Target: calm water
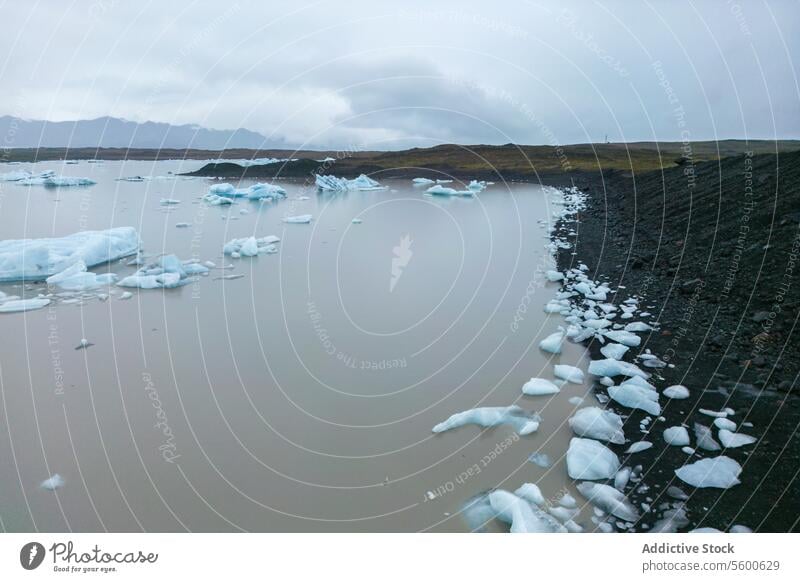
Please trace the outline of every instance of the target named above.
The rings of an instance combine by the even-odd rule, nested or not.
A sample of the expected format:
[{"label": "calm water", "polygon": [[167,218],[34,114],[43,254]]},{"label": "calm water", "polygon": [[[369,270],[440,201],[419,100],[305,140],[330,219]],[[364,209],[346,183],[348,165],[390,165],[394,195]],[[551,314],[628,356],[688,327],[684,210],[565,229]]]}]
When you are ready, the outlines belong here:
[{"label": "calm water", "polygon": [[[575,408],[567,399],[586,394],[587,386],[566,386],[556,397],[522,397],[519,387],[532,376],[550,377],[551,363],[578,363],[584,351],[568,344],[563,355],[547,359],[536,344],[561,322],[541,310],[556,288],[543,283],[542,271],[552,266],[544,248],[546,231],[539,223],[555,210],[550,194],[535,185],[495,185],[473,199],[428,198],[408,181],[383,180],[390,190],[323,195],[297,181],[284,181],[290,198],[274,204],[243,201],[229,207],[209,207],[199,201],[210,181],[174,178],[135,182],[114,181],[122,175],[160,176],[199,168],[200,162],[81,163],[77,165],[0,166],[0,173],[27,167],[96,179],[95,187],[54,190],[0,183],[0,239],[59,236],[82,230],[135,225],[147,251],[232,265],[181,289],[134,291],[133,300],[121,301],[119,287],[106,303],[95,298],[22,314],[1,315],[0,517],[5,530],[220,531],[466,531],[460,510],[465,499],[492,487],[515,489],[525,481],[538,482],[546,497],[557,498],[568,484],[563,457],[571,433],[565,421]],[[503,427],[483,432],[472,426],[433,436],[431,426],[464,408],[516,404],[543,414],[539,433],[516,440],[496,455],[491,451],[514,433]],[[222,245],[233,237],[279,235],[279,254],[237,259],[222,256]],[[39,488],[39,483],[55,472],[66,480],[56,494]],[[547,470],[526,461],[535,450],[548,453],[555,463]],[[35,296],[42,286],[0,285],[3,292]],[[283,215],[313,213],[312,225],[283,224]],[[118,262],[109,268],[122,276],[134,269]],[[95,344],[87,350],[75,350],[82,337]],[[164,208],[160,199],[180,199],[180,205]],[[397,253],[404,265],[392,269]],[[441,492],[429,501],[427,491]]]}]

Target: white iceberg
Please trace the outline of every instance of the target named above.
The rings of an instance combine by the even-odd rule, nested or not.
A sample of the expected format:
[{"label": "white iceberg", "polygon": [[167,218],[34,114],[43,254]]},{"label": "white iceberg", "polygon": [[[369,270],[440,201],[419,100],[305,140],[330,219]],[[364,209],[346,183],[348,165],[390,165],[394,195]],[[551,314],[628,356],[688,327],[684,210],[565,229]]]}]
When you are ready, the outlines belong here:
[{"label": "white iceberg", "polygon": [[561,354],[561,347],[564,340],[565,331],[558,331],[548,336],[540,342],[539,347],[542,351],[555,354]]},{"label": "white iceberg", "polygon": [[56,473],[49,478],[41,482],[40,487],[47,490],[53,491],[64,486],[64,479],[60,475]]},{"label": "white iceberg", "polygon": [[582,370],[576,367],[569,365],[558,364],[554,366],[554,375],[559,378],[571,383],[580,384],[584,382],[584,374]]},{"label": "white iceberg", "polygon": [[3,301],[0,305],[0,313],[13,313],[22,312],[40,309],[50,304],[51,300],[47,298],[32,298],[30,299],[15,299]]},{"label": "white iceberg", "polygon": [[432,186],[426,190],[426,193],[430,195],[447,196],[472,196],[473,192],[469,190],[462,191],[458,191],[452,188],[443,186],[438,184],[433,186]]},{"label": "white iceberg", "polygon": [[239,238],[233,239],[224,245],[223,249],[223,253],[238,258],[242,256],[252,257],[261,254],[270,254],[278,252],[275,243],[279,242],[279,238],[271,235],[266,237],[258,238],[253,236],[246,238]]},{"label": "white iceberg", "polygon": [[533,483],[525,483],[514,492],[517,496],[535,505],[542,507],[548,504],[547,503],[539,487]]},{"label": "white iceberg", "polygon": [[90,267],[115,260],[136,253],[139,249],[141,242],[135,229],[131,227],[121,227],[102,231],[84,231],[60,238],[25,239],[0,241],[0,282],[23,280],[43,280],[50,276],[61,272],[79,261]]},{"label": "white iceberg", "polygon": [[690,439],[688,431],[684,426],[674,426],[664,430],[663,437],[666,443],[673,446],[685,446],[690,444]]},{"label": "white iceberg", "polygon": [[315,175],[315,182],[318,189],[328,191],[336,191],[359,190],[363,191],[372,190],[379,190],[386,189],[380,183],[361,173],[357,178],[350,180],[330,175]]},{"label": "white iceberg", "polygon": [[639,441],[630,445],[624,454],[632,454],[640,452],[649,449],[654,445],[650,442],[646,441]]},{"label": "white iceberg", "polygon": [[754,443],[758,440],[752,436],[740,433],[736,433],[726,429],[720,429],[718,433],[719,440],[725,448],[736,448]]},{"label": "white iceberg", "polygon": [[558,393],[560,390],[558,386],[548,380],[540,378],[532,378],[522,386],[522,392],[527,395],[533,396],[550,395]]},{"label": "white iceberg", "polygon": [[561,272],[553,270],[548,270],[545,274],[548,281],[552,282],[556,282],[564,280],[564,276]]},{"label": "white iceberg", "polygon": [[95,273],[87,271],[87,267],[83,260],[79,260],[63,271],[47,278],[46,283],[52,286],[57,286],[64,290],[73,291],[85,291],[112,284],[117,280],[117,276],[113,273],[109,273],[98,275]]},{"label": "white iceberg", "polygon": [[736,431],[737,427],[736,423],[726,418],[716,418],[713,424],[720,429],[725,429],[732,432]]},{"label": "white iceberg", "polygon": [[622,330],[612,330],[608,331],[604,331],[602,335],[613,341],[629,347],[638,347],[641,342],[641,338],[633,333]]},{"label": "white iceberg", "polygon": [[502,490],[495,490],[488,495],[489,503],[497,518],[509,524],[511,533],[546,533],[565,532],[565,528],[541,510],[533,506],[525,500],[509,492]]},{"label": "white iceberg", "polygon": [[637,376],[647,380],[650,375],[631,363],[609,358],[609,359],[591,361],[588,368],[589,373],[601,377],[606,376],[611,377],[621,375],[632,377]]},{"label": "white iceberg", "polygon": [[627,522],[636,522],[640,517],[638,512],[634,505],[630,503],[625,495],[613,487],[605,484],[587,482],[577,483],[577,488],[580,493],[595,506],[606,513],[613,515]]},{"label": "white iceberg", "polygon": [[728,489],[740,483],[739,478],[742,468],[736,461],[725,456],[703,459],[675,470],[675,474],[683,481],[690,485],[700,488],[713,488]]},{"label": "white iceberg", "polygon": [[628,332],[644,332],[649,331],[653,329],[650,325],[642,322],[633,322],[625,325],[624,330]]},{"label": "white iceberg", "polygon": [[427,178],[415,178],[411,180],[414,184],[415,185],[430,185],[435,183],[435,181],[431,179]]},{"label": "white iceberg", "polygon": [[598,407],[589,407],[578,410],[568,421],[574,433],[578,436],[608,441],[617,444],[623,444],[625,440],[623,429],[623,422],[620,416],[611,411],[602,409]]},{"label": "white iceberg", "polygon": [[530,434],[539,429],[540,417],[536,414],[528,414],[518,406],[513,405],[506,407],[489,407],[477,408],[457,413],[433,427],[433,433],[439,433],[470,424],[475,424],[482,427],[492,427],[505,424],[510,425],[519,434],[523,436]]},{"label": "white iceberg", "polygon": [[680,385],[675,385],[665,388],[663,391],[664,396],[673,399],[684,399],[688,398],[690,394],[688,389],[684,386]]},{"label": "white iceberg", "polygon": [[658,402],[658,393],[650,388],[642,385],[642,383],[630,381],[626,381],[618,386],[612,386],[608,387],[608,395],[614,400],[620,404],[629,408],[643,410],[648,413],[654,415],[659,415],[661,412],[661,408]]},{"label": "white iceberg", "polygon": [[250,200],[276,200],[286,197],[286,192],[284,188],[277,185],[262,183],[257,183],[242,189],[238,189],[228,183],[210,185],[208,193],[205,197],[206,201],[215,204],[224,204],[224,202],[214,202],[218,198],[246,198]]},{"label": "white iceberg", "polygon": [[304,214],[306,215],[287,216],[282,219],[284,223],[303,224],[310,223],[313,218],[312,214]]},{"label": "white iceberg", "polygon": [[707,451],[717,451],[721,449],[720,445],[714,440],[712,432],[710,428],[695,422],[693,428],[697,442],[697,447]]},{"label": "white iceberg", "polygon": [[124,278],[116,284],[119,286],[146,289],[163,289],[180,287],[196,280],[190,275],[204,274],[208,272],[208,268],[196,262],[183,263],[174,255],[165,255],[156,262],[142,268],[132,275]]},{"label": "white iceberg", "polygon": [[568,473],[571,478],[587,480],[608,479],[613,478],[619,469],[620,465],[617,455],[612,451],[597,441],[589,439],[575,437],[570,440],[570,444],[566,456]]},{"label": "white iceberg", "polygon": [[601,348],[600,351],[607,358],[618,360],[621,360],[625,354],[630,348],[624,345],[616,343],[609,343]]}]

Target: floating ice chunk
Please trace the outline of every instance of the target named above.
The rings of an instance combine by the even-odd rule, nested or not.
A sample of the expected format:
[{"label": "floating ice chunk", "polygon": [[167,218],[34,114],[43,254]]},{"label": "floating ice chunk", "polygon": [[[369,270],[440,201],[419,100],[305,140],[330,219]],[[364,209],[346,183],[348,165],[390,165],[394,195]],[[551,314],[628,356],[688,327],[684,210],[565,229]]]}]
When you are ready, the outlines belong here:
[{"label": "floating ice chunk", "polygon": [[52,491],[63,487],[64,483],[64,479],[60,475],[56,473],[49,478],[41,482],[40,487],[47,490]]},{"label": "floating ice chunk", "polygon": [[620,416],[609,410],[605,410],[598,407],[589,407],[578,410],[568,421],[573,431],[577,436],[586,437],[608,441],[617,444],[623,444],[625,440],[623,429],[623,422]]},{"label": "floating ice chunk", "polygon": [[693,427],[696,439],[697,439],[697,447],[709,451],[717,451],[721,449],[720,445],[714,440],[711,429],[696,422]]},{"label": "floating ice chunk", "polygon": [[641,322],[634,322],[625,324],[624,331],[631,332],[644,332],[652,330],[651,326],[645,323]]},{"label": "floating ice chunk", "polygon": [[84,231],[60,238],[25,239],[0,241],[0,281],[31,280],[43,280],[50,276],[63,271],[80,260],[88,267],[115,260],[136,253],[141,243],[136,230],[131,227],[120,227],[102,231]]},{"label": "floating ice chunk", "polygon": [[685,446],[681,448],[681,451],[688,455],[693,455],[696,451],[696,449],[689,446]]},{"label": "floating ice chunk", "polygon": [[160,198],[160,205],[165,206],[170,206],[177,205],[181,203],[181,201],[177,199],[166,198],[162,198],[161,200]]},{"label": "floating ice chunk", "polygon": [[680,385],[675,385],[665,388],[663,391],[664,396],[673,399],[684,399],[688,398],[690,394],[688,389],[684,386]]},{"label": "floating ice chunk", "polygon": [[257,238],[253,236],[246,238],[241,238],[233,239],[224,245],[222,253],[238,258],[242,256],[253,257],[262,254],[268,254],[277,252],[277,248],[274,243],[279,241],[278,237],[271,236],[269,237]]},{"label": "floating ice chunk", "polygon": [[544,310],[547,313],[560,313],[568,309],[569,305],[567,301],[563,300],[551,300],[545,305]]},{"label": "floating ice chunk", "polygon": [[676,533],[679,529],[684,527],[690,523],[690,522],[686,515],[685,510],[681,507],[677,507],[665,511],[661,519],[658,520],[652,527],[650,531],[652,533]]},{"label": "floating ice chunk", "polygon": [[628,501],[627,497],[621,492],[613,487],[603,484],[587,482],[582,482],[577,485],[578,491],[595,506],[605,512],[628,522],[635,522],[640,518],[639,513],[634,505]]},{"label": "floating ice chunk", "polygon": [[76,177],[54,176],[43,179],[43,186],[52,188],[59,187],[91,186],[97,183],[93,180],[86,177]]},{"label": "floating ice chunk", "polygon": [[364,221],[362,219],[358,218],[353,218],[351,222],[353,223],[351,224],[360,224]]},{"label": "floating ice chunk", "polygon": [[744,525],[736,524],[729,529],[729,533],[753,533],[752,529]]},{"label": "floating ice chunk", "polygon": [[617,472],[614,478],[614,488],[622,492],[627,485],[630,479],[633,470],[629,467],[624,467]]},{"label": "floating ice chunk", "polygon": [[635,365],[631,363],[609,358],[609,359],[591,361],[588,368],[589,373],[600,377],[605,376],[614,377],[612,376],[622,375],[631,377],[636,376],[646,379],[649,378],[649,374],[643,371]]},{"label": "floating ice chunk", "polygon": [[487,183],[483,181],[472,180],[468,185],[467,189],[474,192],[480,192],[487,188]]},{"label": "floating ice chunk", "polygon": [[594,480],[599,479],[611,479],[619,469],[619,461],[616,455],[609,449],[597,441],[588,439],[574,437],[570,441],[570,445],[566,455],[568,473],[571,478],[576,479]]},{"label": "floating ice chunk", "polygon": [[541,341],[539,345],[540,349],[548,353],[559,354],[561,353],[561,347],[564,340],[564,331],[559,331],[550,335]]},{"label": "floating ice chunk", "polygon": [[718,533],[723,533],[719,529],[711,527],[701,527],[693,529],[688,532],[693,534],[697,533],[701,534]]},{"label": "floating ice chunk", "polygon": [[123,287],[134,287],[144,289],[158,289],[175,288],[189,283],[193,280],[187,271],[187,266],[192,273],[198,272],[201,265],[192,262],[191,266],[185,265],[174,255],[164,255],[156,262],[140,269],[135,273],[119,281],[117,285]]},{"label": "floating ice chunk", "polygon": [[675,499],[683,501],[688,500],[689,496],[685,492],[679,488],[675,486],[669,486],[666,491],[667,495]]},{"label": "floating ice chunk", "polygon": [[584,374],[582,370],[576,367],[569,365],[558,364],[554,366],[554,375],[559,378],[571,383],[580,384],[584,382]]},{"label": "floating ice chunk", "polygon": [[702,408],[698,410],[702,414],[712,417],[717,418],[724,418],[733,413],[728,409],[721,411],[714,411]]},{"label": "floating ice chunk", "polygon": [[688,431],[684,426],[674,426],[664,430],[663,436],[666,443],[673,446],[685,446],[690,444],[690,439]]},{"label": "floating ice chunk", "polygon": [[751,444],[757,441],[755,437],[745,434],[732,432],[726,429],[720,429],[718,432],[718,436],[724,448],[737,448]]},{"label": "floating ice chunk", "polygon": [[536,414],[525,413],[519,406],[513,405],[506,407],[486,407],[473,409],[454,414],[445,421],[434,426],[433,432],[438,433],[469,424],[474,424],[484,427],[491,427],[506,424],[510,425],[519,434],[523,436],[530,434],[539,429],[540,417]]},{"label": "floating ice chunk", "polygon": [[558,503],[561,506],[569,509],[573,509],[577,507],[577,503],[574,497],[573,497],[566,491],[559,500]]},{"label": "floating ice chunk", "polygon": [[559,387],[553,383],[545,379],[539,378],[532,378],[522,386],[522,392],[527,395],[534,396],[549,395],[557,393],[560,391]]},{"label": "floating ice chunk", "polygon": [[[29,178],[33,175],[30,172],[22,170],[24,171],[14,171],[6,173],[0,174],[0,182],[15,182]],[[52,175],[52,172],[49,174]]]},{"label": "floating ice chunk", "polygon": [[430,185],[435,183],[435,181],[431,179],[427,178],[415,178],[411,181],[416,185]]},{"label": "floating ice chunk", "polygon": [[625,354],[630,348],[621,344],[613,343],[609,343],[601,348],[600,351],[607,358],[618,360],[621,360]]},{"label": "floating ice chunk", "polygon": [[46,281],[48,285],[57,286],[64,290],[75,291],[87,291],[101,286],[113,284],[117,279],[116,275],[112,273],[98,275],[92,272],[88,272],[86,265],[82,260],[78,261],[63,271],[47,278]]},{"label": "floating ice chunk", "polygon": [[226,196],[222,196],[211,193],[204,195],[203,200],[210,205],[214,206],[227,205],[233,204],[233,199]]},{"label": "floating ice chunk", "polygon": [[563,273],[553,270],[548,270],[545,274],[547,280],[551,282],[555,282],[562,281],[564,277]]},{"label": "floating ice chunk", "polygon": [[641,338],[633,333],[622,330],[611,330],[602,332],[604,336],[613,341],[629,347],[635,347],[639,346],[641,342]]},{"label": "floating ice chunk", "polygon": [[528,459],[529,461],[538,466],[543,468],[547,468],[551,466],[551,462],[550,458],[546,453],[537,452],[530,455]]},{"label": "floating ice chunk", "polygon": [[315,180],[317,188],[321,190],[332,191],[361,190],[373,190],[386,189],[376,181],[363,174],[361,174],[357,179],[349,180],[330,175],[316,175]]},{"label": "floating ice chunk", "polygon": [[130,292],[126,291],[127,292],[123,292],[119,297],[119,300],[127,300],[132,298],[133,296],[134,295]]},{"label": "floating ice chunk", "polygon": [[533,483],[525,483],[514,492],[517,496],[533,504],[541,507],[547,505],[547,503],[539,487]]},{"label": "floating ice chunk", "polygon": [[703,459],[675,470],[675,474],[683,481],[695,487],[702,488],[706,487],[728,489],[740,483],[738,478],[742,469],[737,461],[725,456]]},{"label": "floating ice chunk", "polygon": [[219,184],[215,184],[209,187],[209,194],[220,196],[235,197],[236,193],[236,188],[232,184],[226,183]]},{"label": "floating ice chunk", "polygon": [[259,201],[268,200],[277,200],[286,197],[286,192],[284,188],[278,185],[262,183],[257,183],[243,190],[243,196],[249,200]]},{"label": "floating ice chunk", "polygon": [[644,451],[652,447],[653,443],[646,441],[640,441],[632,444],[629,447],[625,452],[625,454],[632,454]]},{"label": "floating ice chunk", "polygon": [[578,396],[574,396],[569,399],[568,402],[573,405],[577,406],[584,402],[584,398]]},{"label": "floating ice chunk", "polygon": [[736,431],[737,427],[736,423],[726,418],[716,418],[713,424],[720,429],[725,429],[732,432]]},{"label": "floating ice chunk", "polygon": [[283,220],[284,223],[303,224],[310,223],[313,218],[312,214],[304,214],[306,215],[288,216],[284,217]]},{"label": "floating ice chunk", "polygon": [[653,415],[659,415],[661,412],[661,408],[658,402],[658,396],[657,392],[636,382],[627,381],[617,386],[608,387],[608,395],[614,400],[620,404],[629,408],[636,409],[640,409]]},{"label": "floating ice chunk", "polygon": [[502,490],[497,490],[490,493],[488,497],[490,506],[494,511],[498,519],[510,524],[510,533],[549,533],[566,531],[565,528],[539,509],[533,506],[525,500],[509,492]]},{"label": "floating ice chunk", "polygon": [[1,303],[0,304],[0,313],[11,313],[22,312],[40,309],[50,304],[51,300],[47,298],[33,298],[29,299],[23,299],[7,300]]}]

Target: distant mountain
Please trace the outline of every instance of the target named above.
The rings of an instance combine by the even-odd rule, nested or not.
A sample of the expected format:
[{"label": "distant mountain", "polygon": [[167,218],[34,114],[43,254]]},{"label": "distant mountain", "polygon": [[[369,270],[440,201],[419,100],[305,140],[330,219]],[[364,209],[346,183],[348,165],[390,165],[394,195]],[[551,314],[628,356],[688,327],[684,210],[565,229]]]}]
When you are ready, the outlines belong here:
[{"label": "distant mountain", "polygon": [[237,148],[258,149],[286,146],[277,140],[267,143],[263,135],[246,129],[224,130],[209,129],[194,125],[173,125],[155,122],[138,123],[114,117],[104,117],[88,120],[53,122],[38,120],[29,120],[3,115],[0,119],[0,133],[4,146],[18,148],[55,147],[154,148],[187,148],[217,150]]}]

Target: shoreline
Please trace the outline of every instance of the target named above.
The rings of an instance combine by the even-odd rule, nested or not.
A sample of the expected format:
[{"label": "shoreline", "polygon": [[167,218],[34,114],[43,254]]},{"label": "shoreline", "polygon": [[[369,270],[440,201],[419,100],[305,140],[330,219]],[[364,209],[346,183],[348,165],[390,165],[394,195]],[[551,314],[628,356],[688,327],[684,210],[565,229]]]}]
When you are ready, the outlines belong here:
[{"label": "shoreline", "polygon": [[[681,383],[690,389],[689,400],[662,399],[664,421],[651,423],[644,437],[655,445],[631,458],[631,464],[641,463],[648,490],[633,489],[628,496],[635,505],[647,503],[655,508],[668,498],[664,493],[671,484],[688,493],[687,512],[692,527],[715,527],[726,532],[733,524],[744,524],[756,531],[783,532],[798,530],[800,487],[796,470],[800,465],[797,428],[800,424],[800,401],[797,390],[800,361],[796,326],[800,315],[800,290],[792,279],[800,270],[797,253],[800,247],[800,154],[742,156],[638,175],[609,172],[576,180],[575,185],[587,195],[585,211],[581,212],[574,248],[557,250],[557,268],[563,272],[583,261],[594,279],[606,276],[613,287],[624,287],[614,303],[638,293],[652,309],[653,317],[661,326],[643,336],[642,353],[646,349],[675,367],[659,369],[658,389]],[[706,458],[724,453],[742,464],[741,484],[730,489],[696,489],[676,479],[673,470],[698,458],[665,443],[662,433],[667,427],[685,425],[691,433],[695,422],[709,427],[714,419],[700,413],[700,408],[715,411],[731,407],[743,432],[759,439],[754,445],[698,456]],[[626,424],[635,428],[646,414],[613,406],[630,417]],[[588,341],[591,358],[602,359],[598,341]],[[594,392],[605,394],[605,388],[597,383]]]}]

